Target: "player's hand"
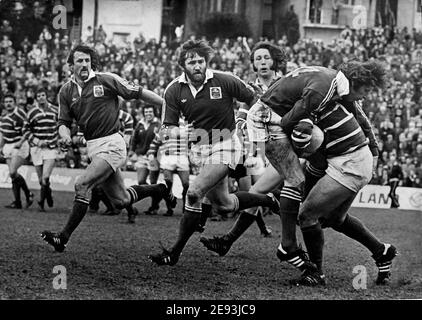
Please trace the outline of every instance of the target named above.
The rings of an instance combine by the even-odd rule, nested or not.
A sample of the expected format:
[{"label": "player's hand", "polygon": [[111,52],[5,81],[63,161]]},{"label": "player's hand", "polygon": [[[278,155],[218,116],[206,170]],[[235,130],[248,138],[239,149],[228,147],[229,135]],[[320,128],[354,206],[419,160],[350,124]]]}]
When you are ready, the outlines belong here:
[{"label": "player's hand", "polygon": [[131,161],[136,162],[138,157],[137,156],[132,150],[129,154],[129,157]]},{"label": "player's hand", "polygon": [[378,161],[378,156],[373,156],[372,174],[372,176],[375,176],[377,171]]},{"label": "player's hand", "polygon": [[20,149],[22,147],[23,141],[18,141],[20,142],[17,142],[14,146],[15,149]]},{"label": "player's hand", "polygon": [[236,118],[235,122],[236,124],[236,130],[239,134],[240,131],[243,135],[246,130],[246,120],[242,118]]},{"label": "player's hand", "polygon": [[47,143],[45,141],[39,140],[37,144],[37,147],[42,148],[43,148],[47,147]]},{"label": "player's hand", "polygon": [[58,141],[59,148],[64,152],[67,152],[69,147],[72,145],[72,138],[69,136],[62,136]]},{"label": "player's hand", "polygon": [[257,158],[252,156],[248,156],[245,161],[244,163],[244,167],[247,168],[251,168],[255,167],[258,163],[258,162]]},{"label": "player's hand", "polygon": [[264,93],[262,89],[262,88],[255,84],[256,83],[251,82],[247,84],[253,89],[255,93],[258,97],[259,99],[263,94]]},{"label": "player's hand", "polygon": [[149,154],[148,156],[148,160],[151,162],[154,161],[155,157],[153,154]]}]

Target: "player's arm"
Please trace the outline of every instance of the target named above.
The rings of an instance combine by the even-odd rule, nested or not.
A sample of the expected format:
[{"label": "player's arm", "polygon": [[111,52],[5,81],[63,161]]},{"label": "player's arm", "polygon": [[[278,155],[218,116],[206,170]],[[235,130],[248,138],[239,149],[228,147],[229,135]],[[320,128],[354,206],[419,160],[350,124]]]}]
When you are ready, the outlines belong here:
[{"label": "player's arm", "polygon": [[308,119],[311,121],[311,115],[312,111],[316,110],[322,103],[324,99],[323,95],[311,89],[308,89],[303,92],[301,99],[297,101],[289,112],[288,112],[280,119],[271,119],[271,124],[277,124],[278,120],[280,121],[280,125],[287,134],[292,133],[296,125],[298,125],[301,120]]},{"label": "player's arm", "polygon": [[68,103],[67,94],[67,87],[62,87],[59,92],[59,99],[58,97],[59,105],[58,126],[59,144],[60,148],[65,151],[72,143],[71,132],[71,127],[73,118],[71,114],[70,108],[70,104]]},{"label": "player's arm", "polygon": [[244,82],[239,78],[233,75],[228,75],[228,86],[230,89],[232,96],[242,103],[238,111],[237,120],[241,119],[246,121],[247,114],[249,109],[255,104],[258,99],[258,96],[252,87]]},{"label": "player's arm", "polygon": [[165,142],[169,139],[177,139],[181,134],[179,126],[180,110],[179,106],[177,102],[177,96],[174,87],[170,86],[166,88],[164,95],[164,101],[162,107],[162,125],[159,131],[160,139]]},{"label": "player's arm", "polygon": [[122,113],[123,113],[123,126],[124,124],[123,133],[123,137],[125,141],[127,148],[130,146],[131,136],[132,138],[133,132],[133,122],[134,124],[133,118],[129,113],[125,112],[122,110],[119,111]]},{"label": "player's arm", "polygon": [[157,157],[159,148],[162,144],[162,142],[159,135],[157,133],[156,135],[152,141],[147,152],[148,157],[150,158],[151,156],[155,158]]},{"label": "player's arm", "polygon": [[150,104],[161,106],[163,102],[163,100],[160,96],[153,92],[138,85],[136,85],[128,81],[113,73],[106,73],[101,75],[101,83],[106,86],[116,94],[128,100],[135,99],[141,99]]}]

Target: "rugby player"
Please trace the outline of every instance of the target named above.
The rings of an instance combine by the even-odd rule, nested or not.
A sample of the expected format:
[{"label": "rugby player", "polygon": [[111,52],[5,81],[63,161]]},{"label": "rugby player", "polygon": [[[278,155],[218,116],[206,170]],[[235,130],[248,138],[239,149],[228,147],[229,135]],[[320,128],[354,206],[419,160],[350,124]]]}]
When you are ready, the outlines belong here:
[{"label": "rugby player", "polygon": [[45,88],[39,88],[36,93],[36,102],[32,108],[27,112],[27,124],[24,130],[24,134],[30,146],[30,152],[32,161],[36,171],[39,183],[41,187],[40,192],[40,198],[38,202],[39,210],[43,213],[45,210],[44,206],[46,200],[49,207],[53,207],[52,190],[50,186],[50,177],[54,168],[56,159],[58,155],[58,133],[57,129],[58,113],[58,108],[52,104],[47,99],[47,92]]},{"label": "rugby player", "polygon": [[26,199],[26,208],[30,207],[33,202],[34,195],[29,189],[25,180],[17,171],[29,155],[29,145],[24,136],[24,128],[26,121],[26,113],[16,105],[16,99],[13,94],[7,93],[3,99],[6,113],[0,120],[0,149],[5,159],[9,169],[9,173],[12,183],[12,189],[14,197],[14,201],[4,207],[11,209],[22,209],[22,204],[20,194],[20,190],[23,189]]},{"label": "rugby player", "polygon": [[75,198],[72,211],[64,228],[58,234],[47,230],[41,233],[42,238],[59,252],[63,252],[71,235],[85,216],[89,203],[88,195],[90,190],[97,185],[102,184],[103,189],[115,207],[121,209],[133,210],[132,204],[146,197],[163,195],[170,201],[175,201],[174,197],[164,184],[152,185],[135,185],[128,188],[125,187],[120,169],[126,162],[126,144],[120,132],[118,96],[128,99],[141,99],[148,103],[160,106],[163,101],[158,95],[151,91],[131,83],[112,73],[95,72],[99,66],[98,54],[93,48],[83,45],[78,45],[71,50],[67,61],[73,70],[73,77],[59,90],[59,115],[58,128],[60,137],[59,144],[64,148],[69,147],[72,142],[70,131],[72,120],[76,121],[87,142],[88,156],[91,162],[82,175],[78,177],[75,183]]},{"label": "rugby player", "polygon": [[207,68],[207,64],[212,50],[204,40],[189,40],[182,45],[179,58],[179,64],[185,72],[170,83],[165,92],[164,99],[162,135],[166,138],[175,137],[179,134],[179,120],[181,112],[187,121],[194,126],[194,133],[197,137],[192,148],[197,150],[201,157],[202,167],[198,175],[188,189],[185,210],[180,223],[178,238],[170,250],[164,249],[159,253],[150,255],[150,259],[158,265],[175,265],[178,261],[181,253],[188,240],[197,229],[201,219],[202,203],[205,196],[218,212],[232,212],[259,205],[270,207],[278,211],[278,202],[274,197],[258,194],[253,194],[241,191],[234,194],[229,194],[228,187],[228,176],[229,168],[234,168],[238,162],[241,154],[241,146],[235,130],[237,121],[240,127],[245,120],[235,120],[233,98],[250,106],[256,101],[255,93],[244,83],[232,74],[215,71]]}]

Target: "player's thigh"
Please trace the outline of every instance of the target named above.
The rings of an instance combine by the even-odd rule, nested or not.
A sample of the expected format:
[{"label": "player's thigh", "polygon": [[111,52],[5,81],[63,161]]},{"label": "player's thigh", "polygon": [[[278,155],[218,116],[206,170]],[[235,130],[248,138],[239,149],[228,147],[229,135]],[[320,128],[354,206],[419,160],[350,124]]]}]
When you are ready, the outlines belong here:
[{"label": "player's thigh", "polygon": [[16,173],[19,167],[22,166],[25,161],[25,159],[17,155],[13,155],[10,159],[8,159],[9,172],[12,173]]},{"label": "player's thigh", "polygon": [[190,180],[189,182],[190,178],[190,172],[188,171],[178,171],[177,173],[181,181],[182,185],[187,185],[188,187]]},{"label": "player's thigh", "polygon": [[335,227],[340,225],[343,223],[346,216],[357,194],[352,194],[354,195],[351,195],[342,202],[337,208],[323,216],[324,220],[323,227]]},{"label": "player's thigh", "polygon": [[266,156],[269,161],[277,171],[284,179],[286,184],[290,186],[297,187],[303,183],[305,179],[302,167],[300,163],[299,159],[297,155],[294,151],[288,138],[284,137],[276,140],[269,140],[266,142],[265,149]]},{"label": "player's thigh", "polygon": [[281,176],[275,168],[274,168],[271,164],[266,167],[264,172],[250,189],[249,192],[254,193],[265,194],[273,190],[278,187],[283,180],[282,176]]},{"label": "player's thigh", "polygon": [[145,184],[148,176],[149,175],[149,171],[147,167],[140,167],[142,168],[137,168],[137,175],[138,183],[143,184]]},{"label": "player's thigh", "polygon": [[93,157],[91,162],[88,166],[84,171],[83,174],[78,177],[76,184],[84,189],[90,189],[104,182],[114,173],[113,169],[107,161],[101,158],[97,157]]},{"label": "player's thigh", "polygon": [[113,172],[102,184],[102,186],[103,190],[113,203],[117,201],[127,201],[129,196],[127,190],[126,186],[125,186],[122,174],[119,168],[115,171],[117,172]]},{"label": "player's thigh", "polygon": [[164,169],[163,172],[163,177],[165,181],[173,182],[173,176],[174,172],[170,170]]},{"label": "player's thigh", "polygon": [[43,168],[42,177],[45,178],[49,178],[54,168],[55,164],[55,159],[44,159],[43,162]]},{"label": "player's thigh", "polygon": [[342,205],[344,201],[354,194],[351,190],[345,187],[329,176],[328,175],[324,175],[311,190],[308,196],[301,206],[299,213],[300,219],[306,219],[323,217],[327,216]]},{"label": "player's thigh", "polygon": [[41,182],[43,175],[43,166],[41,165],[37,165],[35,166],[34,166],[36,173],[40,183],[41,183]]},{"label": "player's thigh", "polygon": [[225,208],[229,210],[233,207],[233,196],[230,195],[228,185],[228,175],[221,180],[210,190],[208,192],[206,195],[207,199],[209,199],[213,205],[217,207],[218,208]]},{"label": "player's thigh", "polygon": [[247,175],[243,177],[241,177],[238,181],[239,191],[248,191],[251,187],[251,176]]},{"label": "player's thigh", "polygon": [[227,165],[223,164],[205,164],[202,168],[198,175],[192,183],[189,188],[189,193],[193,192],[198,196],[203,196],[209,191],[213,188],[223,179],[227,176],[229,170]]}]

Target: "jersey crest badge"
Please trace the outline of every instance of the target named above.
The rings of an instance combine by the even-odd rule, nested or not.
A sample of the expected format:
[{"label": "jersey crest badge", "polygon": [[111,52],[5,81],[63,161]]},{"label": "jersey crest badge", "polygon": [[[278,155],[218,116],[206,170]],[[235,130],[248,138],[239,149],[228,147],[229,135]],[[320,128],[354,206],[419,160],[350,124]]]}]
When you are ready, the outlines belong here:
[{"label": "jersey crest badge", "polygon": [[222,94],[221,87],[210,87],[210,99],[222,99]]},{"label": "jersey crest badge", "polygon": [[104,89],[102,85],[97,85],[99,86],[94,86],[93,89],[94,97],[99,97],[104,96]]}]

